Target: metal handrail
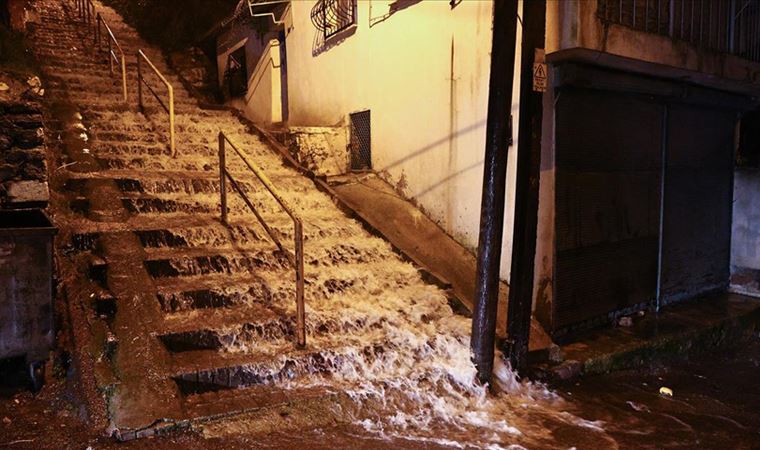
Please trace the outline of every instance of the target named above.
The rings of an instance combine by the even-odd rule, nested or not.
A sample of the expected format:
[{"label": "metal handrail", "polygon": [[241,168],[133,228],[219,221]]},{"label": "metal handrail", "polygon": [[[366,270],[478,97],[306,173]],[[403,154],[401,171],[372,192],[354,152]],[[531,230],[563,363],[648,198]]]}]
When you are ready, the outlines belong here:
[{"label": "metal handrail", "polygon": [[[218,136],[219,147],[221,219],[225,225],[229,225],[226,186],[228,180],[254,214],[275,244],[286,256],[295,269],[296,281],[296,348],[304,348],[306,344],[305,326],[304,275],[303,226],[300,218],[278,191],[262,170],[221,131]],[[285,248],[273,231],[268,225],[245,193],[240,185],[226,168],[226,146],[227,142],[233,149],[294,222],[295,255]]]},{"label": "metal handrail", "polygon": [[86,21],[88,24],[92,24],[95,14],[95,6],[92,0],[75,0],[75,5],[76,5],[80,20]]},{"label": "metal handrail", "polygon": [[[74,0],[79,18],[92,27],[92,31],[94,38],[94,43],[98,46],[98,50],[102,50],[102,33],[101,29],[106,28],[108,39],[108,50],[109,68],[112,76],[114,73],[114,61],[120,65],[121,71],[123,99],[126,103],[128,99],[127,78],[126,57],[118,41],[110,28],[101,15],[96,10],[95,3],[91,0]],[[119,51],[117,55],[113,48]]]},{"label": "metal handrail", "polygon": [[[123,97],[125,102],[128,102],[127,72],[125,54],[118,41],[115,37],[111,29],[102,17],[100,13],[97,13],[95,33],[95,40],[100,51],[102,42],[101,37],[101,26],[106,30],[108,39],[108,49],[109,69],[112,76],[114,72],[114,61],[120,65],[121,70]],[[118,51],[118,56],[114,50],[114,49]]]},{"label": "metal handrail", "polygon": [[[142,85],[144,84],[157,100],[159,103],[169,115],[170,141],[171,156],[176,158],[175,131],[175,119],[174,96],[173,87],[149,59],[142,50],[138,50],[137,55],[138,83],[138,100],[140,108],[144,112]],[[153,71],[166,86],[168,93],[168,106],[164,103],[160,97],[142,76],[142,63],[143,59]]]}]

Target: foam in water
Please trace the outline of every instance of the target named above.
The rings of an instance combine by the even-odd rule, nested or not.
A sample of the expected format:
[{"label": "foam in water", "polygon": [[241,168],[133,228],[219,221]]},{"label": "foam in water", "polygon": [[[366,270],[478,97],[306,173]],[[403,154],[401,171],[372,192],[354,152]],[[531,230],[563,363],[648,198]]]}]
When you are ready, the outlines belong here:
[{"label": "foam in water", "polygon": [[[275,353],[287,342],[276,338],[277,350],[260,341],[251,342],[244,339],[229,343],[225,351],[270,354],[275,359],[257,370],[279,373],[287,366],[286,376],[276,379],[277,384],[286,388],[325,387],[344,392],[364,408],[355,422],[367,431],[389,438],[397,437],[462,448],[518,448],[509,446],[516,443],[534,442],[534,438],[547,438],[547,432],[525,420],[530,416],[540,417],[561,404],[562,400],[540,384],[520,381],[498,354],[493,380],[499,393],[494,395],[478,383],[469,348],[470,322],[451,311],[443,292],[422,282],[418,276],[410,279],[408,275],[414,268],[394,257],[374,268],[374,272],[361,274],[351,266],[345,268],[363,281],[360,288],[329,297],[307,297],[307,323],[334,323],[335,332],[317,336],[313,328],[309,328],[309,346],[321,350],[319,359],[290,356]],[[554,420],[599,431],[602,424],[584,421],[569,413],[557,414],[552,413]],[[279,300],[279,306],[292,315],[292,297]],[[379,252],[387,252],[387,243],[368,237]],[[312,248],[306,251],[320,252],[325,250]]]}]

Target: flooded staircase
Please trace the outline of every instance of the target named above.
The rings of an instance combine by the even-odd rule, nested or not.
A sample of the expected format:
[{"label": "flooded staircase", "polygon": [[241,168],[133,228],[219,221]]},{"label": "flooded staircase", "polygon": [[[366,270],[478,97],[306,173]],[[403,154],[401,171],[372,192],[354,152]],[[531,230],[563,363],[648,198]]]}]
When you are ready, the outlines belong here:
[{"label": "flooded staircase", "polygon": [[[201,109],[166,63],[160,51],[144,42],[111,8],[95,4],[126,53],[129,100],[124,103],[120,76],[110,74],[106,53],[97,51],[86,26],[79,20],[72,1],[35,1],[40,18],[32,36],[53,113],[48,122],[49,140],[60,148],[55,161],[53,213],[61,232],[58,248],[61,277],[70,306],[75,334],[83,332],[97,389],[104,396],[111,432],[122,440],[151,435],[166,429],[204,424],[213,429],[233,417],[264,418],[281,428],[292,411],[303,408],[305,420],[290,420],[291,426],[349,420],[373,430],[410,429],[433,440],[440,425],[452,420],[482,428],[491,409],[505,406],[484,404],[485,389],[475,383],[469,352],[469,321],[452,313],[445,291],[426,283],[417,268],[401,259],[387,242],[373,236],[346,215],[306,177],[290,167],[230,111]],[[238,195],[229,192],[229,227],[220,221],[220,191],[217,135],[221,130],[257,163],[300,215],[304,223],[307,347],[295,348],[295,278],[291,265]],[[175,88],[177,157],[170,157],[166,114],[152,96],[146,94],[144,113],[136,106],[136,50],[142,49]],[[292,251],[293,224],[238,157],[230,155],[226,164],[270,227]],[[501,418],[493,421],[493,436],[514,436],[517,432]],[[160,81],[148,72],[147,79],[160,93]]]},{"label": "flooded staircase", "polygon": [[[32,36],[54,114],[49,118],[50,138],[61,148],[55,176],[54,217],[62,230],[58,253],[68,300],[81,305],[98,387],[106,399],[110,427],[116,437],[126,440],[173,428],[286,405],[310,404],[314,423],[350,412],[346,389],[398,383],[412,371],[420,371],[419,378],[430,378],[423,365],[413,367],[421,355],[443,350],[433,340],[456,341],[456,363],[468,365],[466,320],[453,316],[443,292],[425,283],[416,268],[402,261],[386,242],[367,233],[358,223],[346,217],[309,179],[283,164],[281,157],[253,134],[232,112],[200,109],[164,61],[160,51],[148,45],[109,8],[95,4],[127,55],[129,101],[123,102],[119,75],[110,75],[106,53],[97,51],[72,2],[36,1],[40,18]],[[304,221],[307,347],[295,349],[295,282],[289,262],[237,195],[229,193],[229,227],[220,222],[217,134],[221,129],[263,169]],[[141,48],[175,88],[177,158],[170,157],[166,115],[151,95],[146,94],[144,114],[136,106],[136,51]],[[293,224],[238,158],[230,156],[227,165],[268,224],[285,244],[293,242]],[[145,76],[159,92],[161,84],[149,73]]]}]

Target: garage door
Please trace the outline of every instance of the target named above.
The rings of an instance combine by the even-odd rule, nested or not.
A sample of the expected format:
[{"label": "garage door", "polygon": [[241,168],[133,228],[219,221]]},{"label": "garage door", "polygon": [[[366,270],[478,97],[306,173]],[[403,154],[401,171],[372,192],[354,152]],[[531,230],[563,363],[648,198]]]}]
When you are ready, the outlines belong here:
[{"label": "garage door", "polygon": [[732,113],[688,106],[670,106],[668,116],[668,134],[666,160],[662,277],[662,303],[693,297],[708,291],[724,289],[729,285],[730,248],[733,186],[733,150],[736,115]]},{"label": "garage door", "polygon": [[654,300],[656,295],[658,265],[662,146],[664,106],[641,97],[573,88],[563,90],[557,102],[556,137],[556,237],[557,253],[555,277],[554,329]]}]

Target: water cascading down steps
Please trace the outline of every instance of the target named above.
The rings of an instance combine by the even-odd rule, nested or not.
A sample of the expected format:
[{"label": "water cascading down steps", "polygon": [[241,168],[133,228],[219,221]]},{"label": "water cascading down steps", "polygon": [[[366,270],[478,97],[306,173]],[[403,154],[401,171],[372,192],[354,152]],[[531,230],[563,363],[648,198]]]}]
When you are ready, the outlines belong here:
[{"label": "water cascading down steps", "polygon": [[[475,383],[469,352],[469,322],[453,313],[442,290],[424,282],[418,270],[395,254],[390,245],[345,215],[306,177],[283,164],[282,158],[227,110],[202,110],[163,60],[161,52],[147,44],[111,8],[95,3],[127,54],[129,102],[122,101],[120,79],[110,76],[105,53],[96,52],[84,25],[77,24],[71,1],[36,1],[41,18],[33,33],[35,51],[42,67],[53,114],[49,122],[49,141],[58,144],[52,211],[61,233],[57,251],[67,298],[73,308],[82,308],[84,320],[70,319],[86,330],[95,382],[105,398],[110,429],[121,439],[147,436],[166,427],[201,424],[215,430],[217,422],[236,414],[243,416],[285,405],[309,409],[311,420],[348,420],[374,431],[406,433],[434,441],[438,428],[453,420],[460,427],[491,427],[484,443],[520,434],[503,419],[489,419],[490,404],[484,401],[485,389]],[[293,269],[237,195],[230,194],[230,227],[221,224],[216,138],[221,129],[258,163],[304,220],[307,348],[295,349],[295,288]],[[169,156],[165,114],[148,94],[144,115],[136,108],[136,51],[141,48],[175,87],[178,157]],[[292,222],[237,158],[229,156],[228,166],[283,243],[292,246]]]}]

